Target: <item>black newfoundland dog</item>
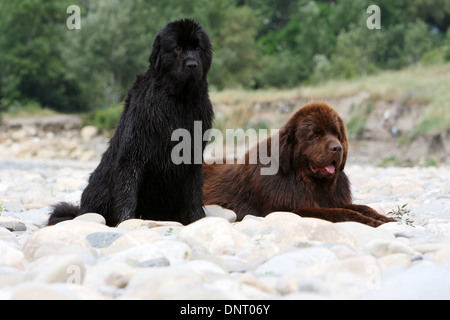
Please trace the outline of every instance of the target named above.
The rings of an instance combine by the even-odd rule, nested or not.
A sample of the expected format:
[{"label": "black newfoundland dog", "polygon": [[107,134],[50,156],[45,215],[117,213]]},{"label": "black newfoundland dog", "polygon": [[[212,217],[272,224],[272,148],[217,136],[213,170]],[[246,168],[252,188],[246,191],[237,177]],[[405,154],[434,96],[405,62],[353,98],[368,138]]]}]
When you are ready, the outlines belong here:
[{"label": "black newfoundland dog", "polygon": [[[171,157],[172,150],[176,143],[171,138],[173,131],[180,128],[187,129],[193,137],[195,121],[201,121],[203,133],[211,127],[213,119],[213,110],[208,94],[207,76],[212,60],[212,49],[209,37],[202,27],[192,20],[186,19],[170,23],[157,33],[149,60],[151,66],[143,73],[138,75],[134,83],[127,93],[122,114],[108,148],[102,157],[100,164],[90,176],[88,185],[82,194],[80,207],[65,203],[60,203],[54,206],[48,224],[50,225],[73,218],[84,213],[94,212],[105,216],[107,225],[114,226],[127,219],[135,218],[178,221],[187,224],[204,217],[202,194],[202,164],[174,164]],[[202,142],[203,150],[206,142]]]}]

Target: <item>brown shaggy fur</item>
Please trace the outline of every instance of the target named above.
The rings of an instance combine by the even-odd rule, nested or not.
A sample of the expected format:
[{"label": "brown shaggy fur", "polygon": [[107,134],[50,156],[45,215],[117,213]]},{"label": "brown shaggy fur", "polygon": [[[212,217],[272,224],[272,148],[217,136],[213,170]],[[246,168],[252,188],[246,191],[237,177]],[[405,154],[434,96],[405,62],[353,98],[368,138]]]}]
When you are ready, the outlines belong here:
[{"label": "brown shaggy fur", "polygon": [[260,170],[264,165],[259,162],[255,164],[249,164],[249,153],[258,152],[259,144],[245,154],[247,164],[203,164],[204,178],[204,204],[216,204],[235,211],[240,221],[245,215],[265,216],[274,211],[286,211],[293,212],[303,217],[314,217],[334,222],[355,221],[375,227],[394,220],[378,213],[368,206],[352,204],[352,199],[349,180],[344,172],[348,149],[345,125],[336,111],[324,102],[313,102],[303,107],[293,115],[279,132],[279,136],[274,136],[261,143],[267,143],[267,149],[271,146],[270,139],[279,138],[279,171],[274,175],[261,175]]}]

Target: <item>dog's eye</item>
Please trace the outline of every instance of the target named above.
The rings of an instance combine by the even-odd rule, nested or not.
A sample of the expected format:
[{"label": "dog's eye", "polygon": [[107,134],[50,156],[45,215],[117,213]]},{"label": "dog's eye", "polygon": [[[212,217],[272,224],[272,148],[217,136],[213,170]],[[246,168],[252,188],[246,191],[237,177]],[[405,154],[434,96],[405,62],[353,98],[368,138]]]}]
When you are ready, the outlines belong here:
[{"label": "dog's eye", "polygon": [[195,51],[196,50],[197,51],[201,51],[201,48],[200,47],[196,47]]},{"label": "dog's eye", "polygon": [[314,132],[311,137],[312,139],[316,139],[320,137],[320,133],[318,132]]},{"label": "dog's eye", "polygon": [[333,131],[333,133],[338,140],[341,140],[341,133],[338,131]]},{"label": "dog's eye", "polygon": [[181,47],[176,47],[175,46],[174,51],[179,52],[182,50]]}]

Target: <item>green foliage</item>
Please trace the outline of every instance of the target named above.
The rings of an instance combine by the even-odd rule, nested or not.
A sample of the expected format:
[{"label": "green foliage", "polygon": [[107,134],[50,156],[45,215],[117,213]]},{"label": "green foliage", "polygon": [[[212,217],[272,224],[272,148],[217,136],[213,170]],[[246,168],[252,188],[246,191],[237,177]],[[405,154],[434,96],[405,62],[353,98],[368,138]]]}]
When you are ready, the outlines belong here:
[{"label": "green foliage", "polygon": [[386,214],[391,216],[395,219],[398,220],[398,223],[401,224],[403,223],[409,226],[415,227],[413,223],[415,222],[410,218],[410,210],[405,208],[408,206],[405,204],[401,206],[397,206],[397,209],[392,210]]},{"label": "green foliage", "polygon": [[445,62],[446,58],[446,52],[447,48],[445,47],[442,47],[438,48],[434,48],[430,50],[423,54],[421,59],[420,60],[421,63],[426,66],[429,65],[437,64],[441,64]]},{"label": "green foliage", "polygon": [[258,60],[259,57],[255,39],[258,25],[258,21],[250,7],[246,6],[236,6],[235,1],[214,0],[202,1],[197,0],[195,8],[191,16],[198,21],[200,21],[210,35],[212,39],[214,54],[213,64],[209,76],[209,81],[212,87],[220,90],[225,88],[242,87],[250,88],[254,84],[254,71],[259,67]]},{"label": "green foliage", "polygon": [[313,59],[316,54],[329,54],[334,46],[335,38],[329,21],[331,12],[329,6],[314,1],[306,2],[300,1],[291,5],[290,18],[286,25],[282,28],[269,31],[258,40],[262,52],[265,56],[264,68],[258,75],[258,87],[293,87],[306,80],[310,77],[314,69]]},{"label": "green foliage", "polygon": [[450,27],[447,31],[445,41],[445,45],[443,50],[444,52],[444,58],[446,61],[450,61]]},{"label": "green foliage", "polygon": [[412,64],[420,60],[424,53],[431,49],[433,40],[430,34],[429,28],[426,23],[421,20],[415,21],[417,22],[407,24],[407,29],[405,33],[405,42],[404,47],[409,64]]},{"label": "green foliage", "polygon": [[2,64],[1,79],[5,107],[7,108],[18,100],[26,103],[30,101],[37,101],[43,106],[50,106],[63,111],[70,111],[82,106],[82,102],[78,98],[80,89],[75,81],[67,76],[67,70],[64,62],[61,57],[60,52],[64,42],[65,14],[67,6],[73,2],[65,1],[50,1],[26,0],[15,2],[0,0],[0,48]]},{"label": "green foliage", "polygon": [[[213,42],[214,58],[208,81],[213,91],[228,88],[290,88],[305,83],[316,83],[332,78],[350,78],[367,75],[386,69],[398,69],[417,63],[432,64],[450,60],[450,0],[378,0],[376,4],[381,8],[381,30],[370,30],[366,27],[367,7],[373,3],[368,0],[313,1],[307,0],[128,0],[21,0],[16,2],[0,0],[0,53],[1,65],[0,76],[4,107],[11,109],[20,105],[31,104],[66,112],[96,110],[120,103],[137,73],[146,69],[153,39],[157,31],[169,21],[189,17],[198,20],[209,33]],[[66,10],[69,5],[78,5],[81,9],[81,30],[69,30],[66,26],[67,15]]]},{"label": "green foliage", "polygon": [[385,167],[400,166],[402,165],[402,162],[395,156],[389,156],[391,157],[384,158],[378,165],[378,167],[387,168]]},{"label": "green foliage", "polygon": [[85,115],[83,121],[83,125],[91,125],[95,126],[101,130],[105,130],[111,132],[114,130],[122,112],[123,106],[119,104],[117,105],[111,106],[107,108],[97,110],[89,113]]},{"label": "green foliage", "polygon": [[351,116],[350,120],[346,124],[347,130],[349,134],[353,134],[357,136],[362,135],[367,121],[372,111],[372,103],[370,102],[363,106],[363,105],[356,107],[353,103],[351,109]]},{"label": "green foliage", "polygon": [[261,69],[255,75],[256,88],[269,88],[273,87],[278,88],[282,87],[289,88],[297,86],[301,81],[305,81],[308,77],[310,67],[306,61],[299,59],[297,55],[284,50],[273,56],[265,56],[261,57]]}]

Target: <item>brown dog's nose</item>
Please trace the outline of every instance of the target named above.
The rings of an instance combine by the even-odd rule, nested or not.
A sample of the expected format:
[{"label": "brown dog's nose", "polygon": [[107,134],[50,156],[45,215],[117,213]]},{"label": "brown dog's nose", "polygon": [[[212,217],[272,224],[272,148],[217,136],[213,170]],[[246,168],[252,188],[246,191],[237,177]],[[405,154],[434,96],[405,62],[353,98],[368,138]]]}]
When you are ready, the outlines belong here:
[{"label": "brown dog's nose", "polygon": [[341,144],[337,143],[332,143],[329,147],[330,151],[333,153],[338,153],[342,152],[342,148]]}]

